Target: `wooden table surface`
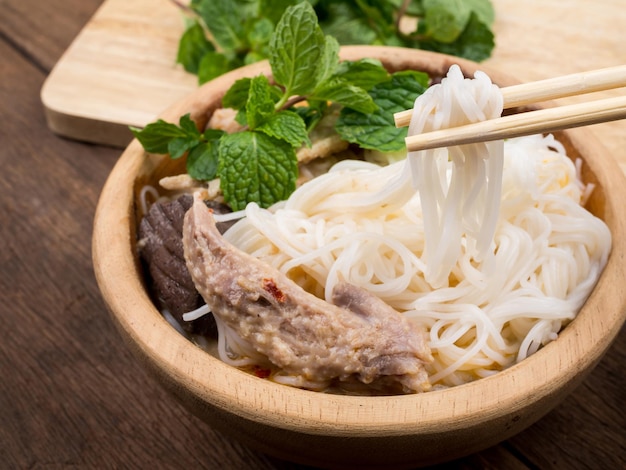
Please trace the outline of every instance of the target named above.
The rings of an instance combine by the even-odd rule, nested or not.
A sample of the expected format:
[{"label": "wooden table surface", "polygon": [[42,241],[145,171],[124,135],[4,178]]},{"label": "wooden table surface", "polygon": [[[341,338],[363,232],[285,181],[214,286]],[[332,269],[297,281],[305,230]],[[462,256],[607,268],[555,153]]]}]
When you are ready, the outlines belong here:
[{"label": "wooden table surface", "polygon": [[[265,456],[217,433],[180,406],[141,368],[116,332],[98,292],[92,269],[90,251],[92,220],[100,189],[121,151],[116,148],[80,143],[55,136],[46,125],[39,94],[47,74],[103,0],[0,0],[0,157],[2,165],[0,180],[0,304],[5,338],[0,343],[0,468],[219,468],[294,469],[302,467]],[[451,468],[480,469],[623,468],[626,458],[625,383],[626,335],[624,328],[605,357],[580,387],[546,417],[509,441],[458,461]],[[588,38],[599,32],[583,31]],[[624,29],[613,33],[624,36]]]}]

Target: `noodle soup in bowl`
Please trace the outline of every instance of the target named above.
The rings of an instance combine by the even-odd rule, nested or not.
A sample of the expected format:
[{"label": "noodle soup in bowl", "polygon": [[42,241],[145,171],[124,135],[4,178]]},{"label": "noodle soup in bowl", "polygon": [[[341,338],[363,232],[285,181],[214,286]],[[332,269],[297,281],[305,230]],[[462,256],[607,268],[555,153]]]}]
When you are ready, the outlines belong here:
[{"label": "noodle soup in bowl", "polygon": [[[471,454],[513,436],[546,414],[582,381],[606,351],[626,319],[626,291],[614,288],[624,284],[624,272],[620,262],[626,254],[626,222],[618,214],[626,199],[626,182],[620,168],[584,128],[555,134],[570,158],[579,162],[582,181],[595,185],[585,207],[608,226],[612,240],[611,253],[597,282],[575,319],[565,325],[554,339],[528,357],[496,373],[455,386],[436,386],[429,392],[402,394],[327,393],[282,384],[222,362],[212,341],[202,347],[176,330],[164,317],[151,296],[150,281],[138,256],[138,233],[141,214],[141,190],[148,185],[157,186],[161,178],[184,173],[184,162],[160,155],[147,154],[136,139],[128,146],[113,170],[103,190],[95,218],[92,258],[101,292],[121,334],[147,368],[184,405],[215,428],[260,451],[295,462],[324,467],[390,468],[429,465]],[[341,59],[378,58],[389,71],[420,70],[439,80],[456,63],[468,78],[481,69],[499,86],[513,85],[517,80],[502,73],[462,59],[429,52],[386,47],[357,46],[341,48]],[[267,63],[260,63],[228,73],[207,84],[163,113],[162,118],[173,123],[188,112],[199,128],[204,129],[230,86],[239,78],[271,73]]]}]

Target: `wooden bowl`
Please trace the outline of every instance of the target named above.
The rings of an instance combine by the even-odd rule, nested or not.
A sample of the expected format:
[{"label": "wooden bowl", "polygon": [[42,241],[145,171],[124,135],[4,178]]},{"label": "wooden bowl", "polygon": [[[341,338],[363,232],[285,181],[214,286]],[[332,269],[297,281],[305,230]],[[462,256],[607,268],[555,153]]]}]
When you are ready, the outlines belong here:
[{"label": "wooden bowl", "polygon": [[[596,140],[583,128],[558,134],[571,156],[584,159],[583,178],[598,185],[587,207],[609,225],[613,239],[612,252],[602,276],[577,318],[552,342],[527,359],[493,376],[454,388],[407,396],[363,397],[331,395],[297,389],[260,379],[227,365],[194,345],[173,329],[155,307],[147,291],[136,248],[136,197],[139,186],[156,181],[163,175],[181,171],[180,162],[162,156],[146,155],[137,140],[129,145],[114,168],[102,192],[95,218],[93,240],[93,261],[100,290],[124,339],[164,386],[190,410],[217,429],[258,450],[290,461],[326,467],[388,468],[427,465],[457,458],[487,448],[516,434],[546,414],[584,379],[609,347],[626,318],[626,282],[623,261],[626,257],[626,220],[622,215],[626,197],[626,182],[621,170]],[[515,84],[515,79],[465,60],[428,52],[386,47],[355,46],[342,48],[343,59],[378,58],[391,70],[416,69],[443,76],[451,64],[458,63],[467,75],[481,68],[500,86]],[[201,87],[185,100],[170,107],[161,117],[176,123],[181,115],[188,113],[203,127],[225,92],[235,79],[270,72],[267,63],[259,63],[229,73]]]}]

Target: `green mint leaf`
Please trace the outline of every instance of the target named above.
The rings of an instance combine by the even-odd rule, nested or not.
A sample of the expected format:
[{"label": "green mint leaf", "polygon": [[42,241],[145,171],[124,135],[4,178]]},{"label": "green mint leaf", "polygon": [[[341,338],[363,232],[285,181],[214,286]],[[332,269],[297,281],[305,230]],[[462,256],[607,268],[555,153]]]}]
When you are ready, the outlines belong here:
[{"label": "green mint leaf", "polygon": [[478,19],[477,15],[473,13],[470,18],[465,30],[457,40],[450,45],[455,49],[451,51],[456,55],[478,62],[482,61],[490,57],[495,45],[494,36],[492,30]]},{"label": "green mint leaf", "polygon": [[275,81],[286,88],[285,93],[286,97],[294,95],[305,95],[311,92],[316,86],[316,72],[325,42],[325,37],[318,25],[316,13],[308,2],[303,2],[287,9],[278,24],[270,42],[270,52],[269,59]]},{"label": "green mint leaf", "polygon": [[362,113],[346,108],[342,109],[341,113],[336,125],[336,129],[343,139],[359,145],[364,148],[385,151],[396,151],[405,147],[406,128],[396,128],[393,117],[394,113],[413,107],[415,99],[426,90],[429,78],[425,73],[411,71],[393,73],[391,80],[378,84],[369,91],[378,108],[374,113]]},{"label": "green mint leaf", "polygon": [[254,51],[250,51],[244,56],[243,60],[243,64],[245,65],[249,65],[258,62],[267,58],[267,55],[265,54]]},{"label": "green mint leaf", "polygon": [[191,118],[189,114],[181,116],[178,126],[174,124],[166,122],[160,119],[153,123],[149,124],[142,130],[131,126],[131,130],[147,152],[162,154],[169,154],[172,159],[176,159],[181,157],[194,148],[204,139],[212,139],[221,136],[222,131],[208,130],[202,135],[198,130],[196,124]]},{"label": "green mint leaf", "polygon": [[[238,80],[229,88],[222,99],[222,106],[226,108],[232,108],[238,110],[243,110],[245,111],[249,96],[252,79],[247,77]],[[279,88],[275,86],[270,86],[270,93],[273,98],[274,102],[276,102],[281,98],[282,94]]]},{"label": "green mint leaf", "polygon": [[219,155],[219,139],[214,139],[207,142],[200,143],[191,149],[188,154],[186,164],[187,172],[192,178],[203,181],[208,181],[214,179],[217,175]]},{"label": "green mint leaf", "polygon": [[262,207],[268,207],[277,202],[286,199],[295,189],[297,173],[297,160],[295,151],[291,145],[283,141],[259,132],[246,131],[222,136],[219,148],[219,165],[220,185],[226,201],[235,211],[243,209],[250,202],[256,202]]},{"label": "green mint leaf", "polygon": [[[299,44],[298,39],[304,38],[303,30],[311,32],[306,21],[300,21],[304,11],[308,7],[319,19],[317,28],[341,44],[375,44],[440,50],[439,44],[453,44],[450,50],[466,50],[462,57],[481,57],[491,53],[492,48],[485,47],[484,34],[467,34],[463,40],[456,43],[467,27],[472,13],[476,14],[478,20],[490,33],[495,14],[491,0],[356,0],[191,0],[190,6],[204,21],[200,23],[192,19],[193,25],[180,41],[178,60],[190,72],[198,75],[201,61],[207,52],[215,51],[214,42],[226,58],[229,70],[244,64],[249,64],[273,56],[272,66],[283,64],[281,68],[292,71],[283,75],[278,71],[278,83],[284,85],[290,95],[307,93],[291,86],[291,79],[298,76],[314,76],[309,73],[296,74],[292,61],[283,62],[284,57],[295,58],[294,50],[304,53],[303,45],[311,46],[307,40]],[[205,83],[226,66],[222,58],[218,64],[205,62],[199,83]],[[399,13],[406,17],[418,20],[418,29],[412,34],[397,30]],[[318,64],[316,78],[318,84],[328,78],[323,57]],[[318,34],[311,47],[323,56],[325,49]],[[276,38],[283,52],[276,52],[271,42]],[[479,41],[475,46],[468,41],[476,35]],[[305,89],[312,84],[295,81]],[[276,28],[280,34],[273,28],[281,22],[286,28]],[[289,50],[281,47],[290,45],[295,46]]]},{"label": "green mint leaf", "polygon": [[244,108],[239,110],[236,115],[235,117],[235,121],[242,126],[246,126],[248,125],[247,120],[247,113],[245,107]]},{"label": "green mint leaf", "polygon": [[246,122],[251,129],[254,129],[270,117],[274,112],[275,101],[272,98],[271,87],[267,78],[265,75],[259,75],[251,79],[246,107]]},{"label": "green mint leaf", "polygon": [[246,77],[238,80],[227,90],[222,100],[222,106],[226,108],[232,108],[237,110],[245,108],[248,98],[251,81],[251,79]]},{"label": "green mint leaf", "polygon": [[181,157],[190,149],[194,147],[199,144],[199,140],[187,137],[179,137],[169,141],[167,148],[171,159],[177,159]]},{"label": "green mint leaf", "polygon": [[198,73],[201,61],[205,54],[215,50],[214,46],[209,42],[201,25],[195,20],[185,31],[181,37],[179,43],[176,61],[182,65],[186,71],[194,74]]},{"label": "green mint leaf", "polygon": [[472,13],[469,21],[464,31],[454,42],[447,44],[430,41],[421,42],[420,45],[423,49],[434,51],[461,57],[478,62],[489,58],[494,47],[495,47],[494,36],[489,27],[477,19],[476,14]]},{"label": "green mint leaf", "polygon": [[179,120],[179,125],[182,130],[184,130],[187,135],[191,137],[200,137],[200,132],[198,131],[196,123],[190,118],[190,114],[189,113],[182,116]]},{"label": "green mint leaf", "polygon": [[308,135],[307,127],[303,118],[295,112],[286,110],[275,114],[269,119],[256,129],[274,138],[284,140],[293,147],[300,147],[304,143],[309,146],[311,145]]},{"label": "green mint leaf", "polygon": [[265,17],[255,19],[246,25],[245,32],[248,42],[253,49],[259,51],[265,46],[269,44],[274,28],[274,23],[269,19]]},{"label": "green mint leaf", "polygon": [[273,24],[277,24],[280,20],[284,12],[287,8],[296,4],[302,0],[259,0],[259,11],[262,15],[270,20]]},{"label": "green mint leaf", "polygon": [[328,107],[328,103],[325,101],[317,101],[309,99],[308,102],[308,106],[300,106],[292,108],[292,111],[299,115],[304,121],[307,132],[310,132],[319,122],[324,117],[324,113]]},{"label": "green mint leaf", "polygon": [[335,75],[347,81],[355,86],[368,90],[377,84],[386,81],[390,79],[390,75],[379,60],[366,58],[355,61],[344,61],[339,64]]},{"label": "green mint leaf", "polygon": [[236,3],[231,0],[212,0],[202,2],[198,7],[199,12],[203,20],[217,44],[223,49],[232,51],[236,50],[244,45],[244,27],[240,12],[238,11]]},{"label": "green mint leaf", "polygon": [[336,39],[331,36],[326,36],[322,54],[317,68],[317,75],[316,82],[320,83],[328,79],[335,71],[339,63],[339,44]]},{"label": "green mint leaf", "polygon": [[181,138],[187,138],[189,134],[176,125],[159,119],[155,122],[148,124],[143,130],[135,127],[129,128],[147,152],[159,154],[167,154],[169,142],[174,139]]},{"label": "green mint leaf", "polygon": [[[258,16],[260,11],[258,7],[258,0],[229,0],[236,5],[235,7],[239,14],[239,16],[243,22],[248,19],[253,18]],[[203,0],[206,1],[214,1],[212,0]]]},{"label": "green mint leaf", "polygon": [[[418,1],[413,1],[409,2],[405,12],[406,15],[416,17],[422,17],[424,14],[424,9],[421,0],[416,0]],[[403,2],[397,3],[397,8],[400,8]]]},{"label": "green mint leaf", "polygon": [[325,34],[336,38],[340,44],[344,45],[367,44],[372,44],[376,41],[377,35],[375,30],[373,30],[367,20],[357,6],[355,2],[324,2],[316,6],[320,19],[320,25]]},{"label": "green mint leaf", "polygon": [[495,20],[495,12],[492,4],[490,0],[466,0],[467,5],[472,12],[476,14],[478,20],[482,23],[491,28]]},{"label": "green mint leaf", "polygon": [[428,37],[435,41],[446,43],[450,43],[457,39],[465,28],[470,16],[471,11],[465,0],[423,0],[425,15],[422,24]]},{"label": "green mint leaf", "polygon": [[337,77],[334,77],[324,82],[317,87],[311,98],[317,100],[324,100],[334,102],[362,113],[370,113],[376,110],[377,106],[374,102],[371,97],[365,89],[354,86],[344,79]]},{"label": "green mint leaf", "polygon": [[205,54],[200,62],[197,73],[198,77],[198,83],[203,84],[231,70],[231,65],[229,60],[224,54],[213,51],[210,51]]},{"label": "green mint leaf", "polygon": [[383,43],[389,43],[385,39],[395,35],[394,14],[396,8],[391,2],[383,1],[373,1],[369,2],[365,1],[360,1],[356,3],[372,28],[376,31],[378,38],[382,40]]},{"label": "green mint leaf", "polygon": [[205,141],[219,140],[225,133],[226,132],[218,129],[207,128],[202,135]]}]

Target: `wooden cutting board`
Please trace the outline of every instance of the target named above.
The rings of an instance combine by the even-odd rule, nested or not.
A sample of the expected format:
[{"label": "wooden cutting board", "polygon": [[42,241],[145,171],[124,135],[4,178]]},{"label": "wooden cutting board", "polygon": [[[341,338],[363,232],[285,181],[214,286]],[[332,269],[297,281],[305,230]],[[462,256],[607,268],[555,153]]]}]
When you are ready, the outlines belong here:
[{"label": "wooden cutting board", "polygon": [[58,134],[75,139],[125,147],[132,137],[128,125],[141,127],[150,122],[169,105],[182,98],[197,87],[197,79],[175,63],[179,39],[184,29],[183,17],[177,7],[168,0],[105,0],[101,6],[54,67],[42,88],[41,95],[49,127]]},{"label": "wooden cutting board", "polygon": [[[184,28],[183,16],[169,0],[106,0],[57,63],[42,88],[41,96],[50,128],[58,134],[75,139],[124,147],[132,138],[127,126],[143,126],[152,121],[168,106],[197,88],[196,77],[186,73],[175,61],[178,42]],[[494,30],[497,44],[492,56],[484,64],[498,68],[525,81],[529,81],[626,63],[626,5],[623,0],[569,0],[492,0],[496,11]],[[605,144],[609,153],[617,157],[626,172],[626,121],[593,125],[592,130]],[[593,94],[594,99],[626,94],[625,88]],[[573,97],[558,101],[564,104],[581,102],[590,97]]]}]

